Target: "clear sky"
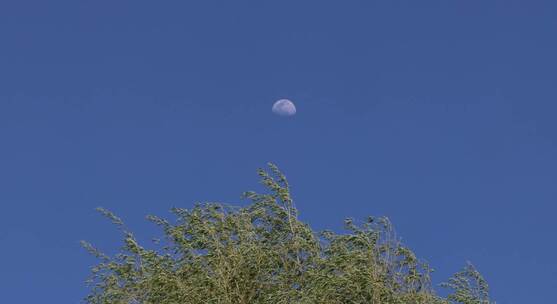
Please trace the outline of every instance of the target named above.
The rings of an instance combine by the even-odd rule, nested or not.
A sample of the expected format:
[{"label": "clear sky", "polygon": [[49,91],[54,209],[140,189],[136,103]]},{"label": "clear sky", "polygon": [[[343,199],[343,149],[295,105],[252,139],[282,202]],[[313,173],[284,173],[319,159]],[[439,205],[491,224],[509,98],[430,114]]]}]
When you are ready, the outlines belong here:
[{"label": "clear sky", "polygon": [[[546,303],[553,300],[557,284],[556,241],[557,183],[557,2],[553,1],[208,1],[53,1],[1,0],[0,9],[0,303],[78,303],[87,292],[84,282],[95,262],[77,243],[84,238],[111,254],[119,245],[119,232],[93,210],[100,205],[120,215],[144,242],[159,234],[143,217],[148,214],[167,216],[172,206],[189,208],[197,201],[221,201],[241,205],[240,194],[247,190],[261,190],[255,170],[270,161],[276,163],[289,178],[302,219],[316,229],[340,229],[345,216],[385,215],[391,218],[404,242],[435,268],[434,283],[441,282],[470,261],[487,277],[497,303]],[[298,113],[292,117],[280,117],[271,112],[273,102],[284,97],[295,101]]]}]

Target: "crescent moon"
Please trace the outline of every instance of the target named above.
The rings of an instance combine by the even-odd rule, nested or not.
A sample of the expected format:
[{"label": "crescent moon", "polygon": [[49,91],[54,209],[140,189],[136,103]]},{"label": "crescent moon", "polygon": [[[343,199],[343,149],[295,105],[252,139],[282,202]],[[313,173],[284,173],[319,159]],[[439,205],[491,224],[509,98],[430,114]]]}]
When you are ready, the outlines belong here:
[{"label": "crescent moon", "polygon": [[296,108],[293,102],[287,99],[280,99],[274,103],[272,109],[273,113],[274,113],[281,116],[292,116],[296,114]]}]

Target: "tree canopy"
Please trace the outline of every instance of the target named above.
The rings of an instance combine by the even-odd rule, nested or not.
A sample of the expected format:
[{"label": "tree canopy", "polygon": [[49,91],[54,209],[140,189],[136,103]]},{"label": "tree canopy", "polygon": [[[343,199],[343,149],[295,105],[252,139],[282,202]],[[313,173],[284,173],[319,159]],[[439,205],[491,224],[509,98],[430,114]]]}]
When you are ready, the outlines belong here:
[{"label": "tree canopy", "polygon": [[122,230],[124,243],[120,251],[115,256],[107,256],[85,241],[81,244],[99,259],[99,264],[93,267],[89,282],[91,290],[85,301],[92,304],[180,304],[184,303],[233,304],[261,303],[284,304],[336,303],[411,304],[490,304],[488,285],[478,271],[470,264],[442,285],[450,291],[447,297],[438,296],[431,284],[430,276],[432,269],[396,238],[390,221],[385,217],[369,217],[360,222],[350,219],[345,220],[345,233],[340,234],[329,230],[314,232],[309,226],[298,219],[298,211],[294,205],[287,180],[275,165],[269,163],[269,170],[259,169],[258,174],[267,189],[266,193],[247,192],[242,195],[251,203],[244,207],[236,207],[218,203],[198,203],[191,210],[179,208],[171,209],[176,218],[173,222],[154,216],[146,217],[162,229],[164,236],[150,249],[140,245],[118,216],[105,209],[98,210]]}]

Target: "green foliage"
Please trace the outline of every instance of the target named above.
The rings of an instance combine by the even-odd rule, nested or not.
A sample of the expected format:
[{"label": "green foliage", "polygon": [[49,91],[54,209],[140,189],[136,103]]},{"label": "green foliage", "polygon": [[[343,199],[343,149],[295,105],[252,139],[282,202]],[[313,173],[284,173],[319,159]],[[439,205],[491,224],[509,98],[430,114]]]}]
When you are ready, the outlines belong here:
[{"label": "green foliage", "polygon": [[490,304],[489,295],[489,289],[486,281],[470,262],[468,263],[464,269],[456,274],[447,282],[442,284],[442,286],[452,289],[454,292],[448,296],[448,299],[456,303],[475,304]]},{"label": "green foliage", "polygon": [[389,219],[370,217],[358,225],[351,219],[345,220],[346,234],[338,234],[327,230],[316,234],[307,224],[297,220],[298,213],[291,198],[287,180],[277,167],[270,163],[270,173],[261,169],[257,171],[269,193],[245,192],[244,197],[252,202],[246,207],[240,208],[216,203],[196,204],[192,210],[177,208],[172,210],[178,219],[173,223],[155,216],[147,217],[164,231],[164,237],[155,249],[146,249],[140,245],[118,217],[103,208],[98,210],[124,232],[124,244],[120,252],[113,257],[106,256],[85,241],[81,244],[101,261],[92,269],[91,292],[86,299],[86,303],[147,304],[209,303],[214,304],[268,303],[308,303],[443,304],[455,303],[472,304],[489,304],[487,283],[471,265],[451,278],[444,286],[454,291],[446,299],[436,295],[430,284],[431,269],[416,258],[413,252],[398,241]]}]

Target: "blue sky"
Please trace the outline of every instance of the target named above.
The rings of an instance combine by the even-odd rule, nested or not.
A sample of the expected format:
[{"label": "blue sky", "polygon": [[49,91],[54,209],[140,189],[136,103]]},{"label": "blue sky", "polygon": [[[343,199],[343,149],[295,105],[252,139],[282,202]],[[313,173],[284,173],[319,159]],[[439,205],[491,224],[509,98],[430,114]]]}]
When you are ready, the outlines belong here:
[{"label": "blue sky", "polygon": [[[557,4],[553,1],[62,1],[4,1],[0,3],[0,186],[0,287],[3,303],[78,303],[87,292],[84,282],[95,260],[79,247],[78,240],[85,239],[111,254],[120,245],[118,231],[93,210],[99,205],[118,213],[145,243],[159,232],[143,219],[148,214],[167,216],[172,206],[191,207],[195,201],[220,201],[242,205],[239,196],[245,190],[261,190],[255,170],[271,160],[288,176],[302,219],[316,229],[341,229],[344,217],[390,216],[402,240],[435,268],[434,283],[440,283],[470,260],[488,279],[497,303],[548,303],[557,287],[557,262],[554,258],[557,205],[557,90]],[[298,115],[288,118],[272,115],[271,106],[279,98],[289,98],[296,103]]]}]

